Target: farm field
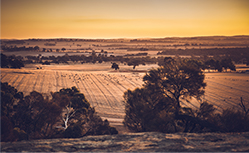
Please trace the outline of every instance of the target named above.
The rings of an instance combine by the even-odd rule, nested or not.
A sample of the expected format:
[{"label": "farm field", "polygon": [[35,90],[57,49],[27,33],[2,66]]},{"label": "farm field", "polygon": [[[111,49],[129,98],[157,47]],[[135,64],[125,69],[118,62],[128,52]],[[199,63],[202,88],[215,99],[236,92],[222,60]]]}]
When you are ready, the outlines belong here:
[{"label": "farm field", "polygon": [[[17,90],[23,92],[25,96],[34,90],[42,93],[47,96],[51,92],[58,91],[63,88],[68,88],[75,86],[82,92],[101,117],[109,120],[111,125],[116,126],[121,126],[125,114],[124,111],[123,94],[128,89],[134,90],[137,87],[141,87],[143,83],[142,79],[145,73],[131,72],[117,72],[110,69],[107,65],[105,71],[99,71],[104,68],[99,68],[92,66],[92,70],[82,69],[70,67],[52,66],[37,70],[33,68],[13,69],[9,69],[1,68],[1,82],[7,82],[12,86],[14,86]],[[206,73],[205,81],[207,84],[205,91],[205,95],[201,98],[212,104],[220,111],[224,108],[239,108],[240,97],[243,97],[243,101],[247,104],[249,104],[249,74],[229,73]],[[193,99],[191,100],[192,104],[186,102],[182,102],[182,105],[193,107],[199,107],[199,102]],[[139,67],[146,70],[149,68],[147,67]]]}]

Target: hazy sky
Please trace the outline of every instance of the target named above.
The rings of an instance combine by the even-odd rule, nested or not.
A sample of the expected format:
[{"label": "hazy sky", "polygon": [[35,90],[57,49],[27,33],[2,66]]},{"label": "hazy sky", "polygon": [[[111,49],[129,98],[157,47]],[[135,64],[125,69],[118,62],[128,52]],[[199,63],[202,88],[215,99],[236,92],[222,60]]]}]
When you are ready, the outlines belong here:
[{"label": "hazy sky", "polygon": [[180,36],[182,37],[187,36],[232,35],[249,35],[249,0],[1,0],[1,39],[14,38],[18,39],[29,38],[117,38],[166,37]]}]

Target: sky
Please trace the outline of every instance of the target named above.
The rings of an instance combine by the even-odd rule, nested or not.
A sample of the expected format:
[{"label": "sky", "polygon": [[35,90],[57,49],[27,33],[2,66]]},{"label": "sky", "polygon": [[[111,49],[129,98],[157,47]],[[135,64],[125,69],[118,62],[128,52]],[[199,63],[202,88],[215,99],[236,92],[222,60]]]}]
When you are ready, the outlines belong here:
[{"label": "sky", "polygon": [[103,38],[107,39],[114,38],[152,38],[175,37],[209,36],[218,35],[230,36],[235,35],[249,35],[249,0],[1,0],[1,39],[17,39],[40,38],[93,38],[91,39]]}]

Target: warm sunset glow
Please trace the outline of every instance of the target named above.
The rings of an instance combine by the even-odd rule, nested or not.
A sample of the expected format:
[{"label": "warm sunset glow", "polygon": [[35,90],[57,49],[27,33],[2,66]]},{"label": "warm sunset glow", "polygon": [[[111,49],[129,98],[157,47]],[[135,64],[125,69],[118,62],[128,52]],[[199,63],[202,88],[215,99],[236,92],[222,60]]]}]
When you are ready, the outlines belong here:
[{"label": "warm sunset glow", "polygon": [[121,38],[156,37],[187,36],[227,35],[249,35],[249,0],[124,0],[126,1],[119,0],[1,0],[1,39],[45,38]]}]

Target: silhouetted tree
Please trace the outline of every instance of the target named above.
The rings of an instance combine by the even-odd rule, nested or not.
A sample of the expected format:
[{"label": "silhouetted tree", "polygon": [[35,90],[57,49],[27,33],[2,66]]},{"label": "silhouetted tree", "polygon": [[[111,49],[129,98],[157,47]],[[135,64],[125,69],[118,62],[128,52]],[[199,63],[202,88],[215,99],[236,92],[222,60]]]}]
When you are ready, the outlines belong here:
[{"label": "silhouetted tree", "polygon": [[193,97],[198,98],[204,94],[204,89],[206,85],[203,81],[204,81],[204,75],[199,67],[195,62],[190,62],[186,60],[175,61],[174,59],[170,58],[165,59],[163,66],[157,69],[153,69],[148,72],[143,78],[144,82],[144,86],[140,89],[136,89],[133,91],[127,90],[124,95],[125,103],[125,109],[126,115],[124,121],[124,125],[128,127],[130,130],[137,131],[150,131],[171,132],[182,131],[189,131],[196,121],[194,113],[193,114],[192,109],[188,108],[181,107],[180,103],[180,99],[186,99]]},{"label": "silhouetted tree", "polygon": [[186,99],[189,98],[194,97],[198,99],[200,96],[204,94],[204,89],[206,85],[206,83],[204,83],[204,75],[200,68],[198,67],[194,64],[187,61],[181,60],[177,61],[173,59],[168,59],[170,60],[166,60],[163,66],[158,68],[159,69],[153,69],[148,72],[144,77],[143,80],[145,84],[144,86],[147,88],[158,89],[164,94],[169,97],[174,99],[176,102],[176,107],[180,108],[180,98]]},{"label": "silhouetted tree", "polygon": [[221,60],[221,66],[227,71],[228,68],[233,71],[236,71],[235,65],[233,63],[231,59],[225,59]]},{"label": "silhouetted tree", "polygon": [[129,59],[129,61],[127,63],[128,67],[129,66],[133,65],[133,69],[135,69],[136,66],[140,66],[138,65],[142,63],[141,62],[139,59],[135,58],[133,58]]},{"label": "silhouetted tree", "polygon": [[64,51],[67,49],[63,47],[61,50]]},{"label": "silhouetted tree", "polygon": [[113,63],[111,68],[115,69],[115,70],[119,69],[119,65],[115,63]]}]

